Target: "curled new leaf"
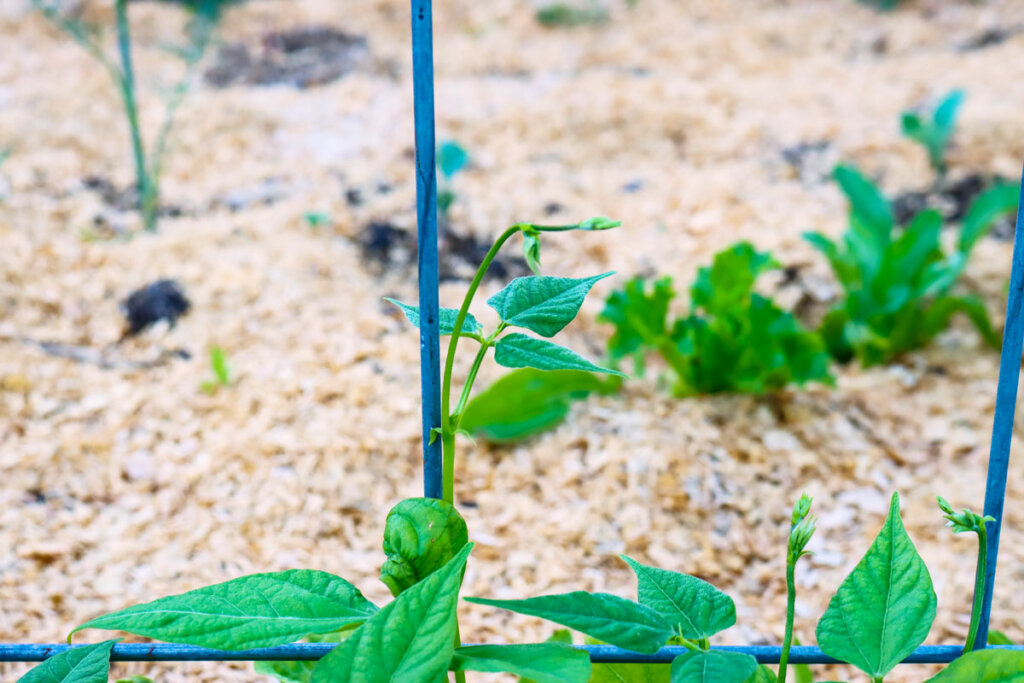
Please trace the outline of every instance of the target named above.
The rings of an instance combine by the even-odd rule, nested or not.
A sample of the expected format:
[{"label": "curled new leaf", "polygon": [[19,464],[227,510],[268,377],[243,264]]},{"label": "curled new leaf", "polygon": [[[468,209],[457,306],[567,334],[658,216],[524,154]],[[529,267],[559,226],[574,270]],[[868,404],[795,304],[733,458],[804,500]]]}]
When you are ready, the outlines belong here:
[{"label": "curled new leaf", "polygon": [[383,549],[388,558],[381,570],[381,579],[396,596],[425,578],[451,560],[468,543],[468,533],[466,523],[453,505],[442,500],[427,498],[411,498],[399,502],[388,514],[385,527]]}]

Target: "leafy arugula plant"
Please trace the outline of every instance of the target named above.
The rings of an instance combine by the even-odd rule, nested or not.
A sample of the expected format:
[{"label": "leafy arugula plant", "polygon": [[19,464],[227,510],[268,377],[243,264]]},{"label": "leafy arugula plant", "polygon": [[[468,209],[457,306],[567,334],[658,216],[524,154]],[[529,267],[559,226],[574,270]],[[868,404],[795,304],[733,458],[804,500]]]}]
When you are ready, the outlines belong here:
[{"label": "leafy arugula plant", "polygon": [[159,186],[169,138],[177,112],[189,89],[194,72],[212,40],[223,2],[219,0],[190,0],[188,4],[194,15],[188,26],[188,45],[176,51],[185,62],[186,72],[182,80],[174,86],[166,100],[164,120],[156,136],[151,151],[147,153],[142,134],[138,108],[138,96],[132,54],[132,41],[128,16],[128,0],[114,0],[118,60],[112,59],[97,38],[95,29],[78,19],[66,17],[53,0],[31,0],[35,8],[56,27],[73,39],[104,66],[118,87],[131,134],[132,153],[135,170],[137,199],[144,229],[151,232],[156,230],[158,218]]},{"label": "leafy arugula plant", "polygon": [[945,153],[954,132],[958,115],[964,96],[963,90],[953,90],[940,100],[933,110],[924,115],[915,111],[904,111],[901,116],[901,130],[904,136],[923,146],[927,152],[930,164],[935,173],[936,184],[940,184],[946,173]]},{"label": "leafy arugula plant", "polygon": [[1008,186],[996,186],[977,198],[967,213],[954,249],[947,253],[941,246],[942,216],[930,209],[917,215],[904,230],[896,234],[892,208],[879,189],[853,166],[841,165],[833,173],[851,206],[849,228],[838,242],[816,232],[804,234],[805,239],[827,258],[845,293],[825,316],[820,331],[831,354],[843,364],[857,357],[865,367],[888,362],[910,351],[923,347],[948,326],[953,315],[965,313],[988,344],[998,349],[1001,341],[991,324],[983,302],[978,297],[953,294],[952,289],[965,268],[972,248],[1000,216],[1016,207],[1017,198]]},{"label": "leafy arugula plant", "polygon": [[804,329],[794,316],[754,290],[755,280],[761,275],[780,266],[768,253],[758,252],[752,245],[743,241],[715,255],[712,267],[702,267],[690,291],[690,315],[670,321],[669,307],[676,294],[668,276],[649,283],[638,276],[610,296],[599,319],[616,326],[607,350],[614,361],[632,357],[637,374],[643,374],[646,355],[657,352],[674,372],[673,392],[678,396],[731,392],[760,394],[810,382],[833,383],[828,370],[829,358],[818,336]]}]

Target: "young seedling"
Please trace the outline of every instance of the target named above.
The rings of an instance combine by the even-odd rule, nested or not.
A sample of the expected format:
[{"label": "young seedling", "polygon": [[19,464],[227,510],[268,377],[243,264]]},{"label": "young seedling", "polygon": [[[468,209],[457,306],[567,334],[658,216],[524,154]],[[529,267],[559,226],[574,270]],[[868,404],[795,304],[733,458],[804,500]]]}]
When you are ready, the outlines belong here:
[{"label": "young seedling", "polygon": [[979,547],[976,569],[973,604],[969,629],[964,649],[967,652],[974,650],[980,619],[985,589],[987,550],[987,523],[997,521],[992,516],[982,516],[965,509],[958,513],[952,507],[943,497],[937,497],[938,505],[954,534],[965,533],[977,533]]},{"label": "young seedling", "polygon": [[213,394],[221,387],[227,387],[230,383],[230,368],[228,364],[226,354],[221,347],[215,346],[210,349],[209,355],[211,371],[212,371],[215,379],[202,382],[200,387],[203,392],[207,394]]},{"label": "young seedling", "polygon": [[451,208],[457,196],[453,188],[453,181],[456,175],[463,171],[470,161],[469,155],[465,148],[453,141],[446,141],[439,146],[437,152],[437,165],[441,175],[441,181],[437,194],[437,200],[438,210],[443,220],[447,222]]},{"label": "young seedling", "polygon": [[189,45],[178,51],[185,63],[185,76],[174,86],[166,100],[164,120],[155,138],[151,151],[147,154],[140,125],[137,90],[132,53],[132,43],[128,13],[128,0],[114,0],[116,35],[118,59],[111,58],[95,36],[95,31],[80,20],[63,15],[51,0],[31,0],[34,6],[55,26],[73,39],[104,66],[118,87],[131,136],[132,154],[135,170],[137,199],[144,230],[151,232],[156,230],[158,217],[159,187],[168,141],[177,112],[189,89],[196,68],[211,42],[223,0],[192,0],[188,3],[194,14],[188,28]]},{"label": "young seedling", "polygon": [[643,373],[646,354],[656,350],[675,373],[674,394],[681,397],[726,392],[761,394],[780,390],[791,384],[802,385],[810,382],[833,383],[828,367],[829,358],[818,336],[804,329],[793,315],[779,308],[773,301],[754,292],[755,280],[762,274],[780,266],[769,254],[756,251],[750,243],[741,242],[717,254],[711,267],[701,268],[690,292],[690,315],[669,321],[669,304],[676,295],[670,278],[661,278],[650,285],[639,277],[611,295],[598,319],[616,326],[607,350],[614,361],[632,357],[637,375]]},{"label": "young seedling", "polygon": [[[486,301],[498,314],[500,321],[493,333],[485,334],[482,326],[469,312],[469,308],[488,268],[504,244],[515,235],[522,233],[528,261],[539,264],[540,236],[544,233],[604,230],[617,227],[619,222],[603,218],[593,218],[578,224],[555,226],[545,226],[522,223],[512,226],[501,235],[485,256],[470,285],[459,309],[445,308],[440,309],[440,330],[442,335],[451,335],[443,369],[441,398],[442,424],[434,428],[433,438],[441,437],[443,454],[443,499],[451,504],[454,499],[455,438],[461,427],[473,386],[482,363],[491,348],[495,348],[495,362],[507,368],[532,368],[543,371],[572,370],[622,375],[617,371],[599,367],[568,349],[546,340],[516,332],[503,335],[509,327],[526,329],[546,338],[552,338],[574,319],[590,289],[600,280],[612,274],[606,273],[587,278],[566,278],[535,276],[518,278]],[[455,355],[461,338],[468,338],[479,345],[456,405],[452,406],[452,387]],[[419,307],[389,300],[404,311],[409,322],[419,327]]]},{"label": "young seedling", "polygon": [[865,367],[888,362],[906,353],[923,347],[946,328],[955,314],[965,313],[988,344],[998,349],[1001,341],[991,324],[983,302],[977,297],[952,294],[953,288],[964,269],[974,246],[1000,216],[1016,207],[1016,196],[1002,185],[987,191],[974,202],[965,218],[955,249],[947,254],[941,244],[942,218],[935,210],[920,212],[901,233],[897,233],[892,208],[875,185],[852,166],[840,165],[833,174],[850,203],[850,226],[839,243],[819,233],[805,233],[804,238],[827,258],[845,293],[826,315],[819,330],[831,354],[843,364],[857,357]]},{"label": "young seedling", "polygon": [[787,676],[788,660],[793,641],[796,590],[795,583],[795,568],[800,558],[810,553],[805,549],[816,529],[816,519],[810,513],[812,499],[804,493],[793,509],[786,557],[787,575],[787,604],[785,633],[780,660],[778,678],[779,683],[785,683]]},{"label": "young seedling", "polygon": [[901,116],[901,128],[903,135],[924,147],[927,152],[930,164],[935,174],[935,180],[937,187],[944,178],[947,170],[945,154],[955,129],[958,113],[964,97],[963,90],[954,90],[949,93],[926,115],[913,111],[904,111]]},{"label": "young seedling", "polygon": [[303,219],[307,226],[312,229],[316,229],[328,226],[331,224],[331,217],[327,212],[319,211],[308,211],[303,214]]}]

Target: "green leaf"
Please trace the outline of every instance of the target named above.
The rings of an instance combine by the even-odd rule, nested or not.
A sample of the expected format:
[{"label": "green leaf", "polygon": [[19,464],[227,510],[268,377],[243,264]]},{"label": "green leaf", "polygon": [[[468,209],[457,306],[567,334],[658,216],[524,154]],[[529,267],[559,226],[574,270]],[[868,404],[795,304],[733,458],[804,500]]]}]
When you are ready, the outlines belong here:
[{"label": "green leaf", "polygon": [[958,658],[937,675],[929,679],[926,683],[1024,683],[1024,652],[1008,650],[984,649],[967,653]]},{"label": "green leaf", "polygon": [[553,337],[575,318],[587,294],[595,283],[613,274],[609,272],[592,277],[579,279],[539,276],[533,276],[516,278],[504,288],[487,300],[488,305],[498,312],[501,320],[508,325],[526,328],[544,337]]},{"label": "green leaf", "polygon": [[602,231],[620,227],[623,222],[611,219],[601,216],[586,219],[578,225],[578,229],[585,231]]},{"label": "green leaf", "polygon": [[578,370],[624,376],[621,372],[600,367],[588,361],[574,352],[555,343],[518,333],[513,333],[500,338],[496,344],[495,359],[498,364],[510,368],[521,368],[530,367],[542,370]]},{"label": "green leaf", "polygon": [[120,679],[115,683],[154,683],[151,679],[145,676],[139,675],[135,675],[130,678],[126,679]]},{"label": "green leaf", "polygon": [[40,663],[19,679],[17,683],[106,683],[109,679],[110,656],[113,645],[119,641],[115,639],[92,645],[73,647]]},{"label": "green leaf", "polygon": [[211,369],[219,384],[223,386],[229,385],[230,377],[230,370],[227,361],[227,357],[222,347],[216,346],[210,350],[210,359]]},{"label": "green leaf", "polygon": [[396,596],[444,566],[468,543],[468,533],[466,523],[453,505],[442,500],[429,498],[413,498],[403,500],[392,508],[387,517],[384,534],[383,549],[388,558],[381,570],[381,579]]},{"label": "green leaf", "polygon": [[617,663],[595,663],[593,667],[590,683],[670,683],[671,669],[669,664],[639,664]]},{"label": "green leaf", "polygon": [[[274,677],[283,683],[310,683],[317,661],[256,661],[254,665],[254,670],[258,674]],[[329,642],[338,643],[342,642],[354,632],[354,628],[350,628],[343,631],[319,635],[312,635],[305,639],[310,642]]]},{"label": "green leaf", "polygon": [[1020,190],[1017,185],[1010,183],[999,183],[981,194],[974,200],[964,218],[961,232],[958,243],[958,249],[962,252],[969,252],[980,238],[985,235],[994,223],[1003,216],[1009,213],[1017,211]]},{"label": "green leaf", "polygon": [[965,314],[988,345],[994,348],[1001,348],[1001,338],[999,334],[993,327],[983,301],[977,297],[969,296],[944,296],[935,299],[931,306],[926,311],[921,326],[921,332],[929,338],[933,337],[946,328],[954,315],[958,313]]},{"label": "green leaf", "polygon": [[990,629],[988,633],[988,645],[1013,645],[1015,644],[1006,634],[999,630],[994,629]]},{"label": "green leaf", "polygon": [[256,574],[130,607],[92,620],[76,628],[72,633],[88,628],[124,631],[166,642],[187,644],[216,649],[235,650],[277,646],[294,642],[308,635],[333,632],[349,625],[361,623],[378,611],[352,584],[327,572],[311,570],[290,570],[284,572]]},{"label": "green leaf", "polygon": [[775,672],[765,665],[759,664],[752,675],[746,679],[745,683],[778,683],[778,678]]},{"label": "green leaf", "polygon": [[[441,336],[453,334],[458,314],[458,309],[448,308],[439,308],[439,325]],[[404,313],[410,323],[419,329],[419,306],[405,304],[391,298],[385,297],[387,301],[399,307]],[[474,334],[479,335],[482,331],[482,327],[472,314],[467,312],[461,334]]]},{"label": "green leaf", "polygon": [[687,652],[675,658],[671,665],[671,683],[743,683],[757,670],[757,662],[751,655],[714,650],[708,651],[699,650]]},{"label": "green leaf", "polygon": [[849,200],[854,221],[865,228],[872,237],[874,244],[883,248],[888,242],[894,223],[892,207],[875,185],[851,165],[838,165],[834,171],[834,177]]},{"label": "green leaf", "polygon": [[496,607],[548,620],[578,631],[619,647],[647,654],[654,653],[663,646],[672,634],[669,624],[656,612],[649,608],[610,594],[578,592],[537,597],[520,600],[498,600],[478,598],[465,598],[468,602]]},{"label": "green leaf", "polygon": [[586,683],[590,677],[591,667],[589,654],[570,645],[555,643],[542,643],[525,645],[488,645],[461,647],[456,648],[451,667],[451,671],[472,671],[490,673],[510,673],[521,676],[527,676],[537,683]]},{"label": "green leaf", "polygon": [[893,493],[890,510],[882,529],[863,558],[841,585],[818,624],[816,632],[818,644],[827,655],[854,665],[872,677],[878,678],[885,675],[925,640],[935,617],[936,598],[928,570],[903,527],[899,512],[899,496]]},{"label": "green leaf", "polygon": [[644,565],[622,554],[622,559],[632,568],[638,579],[639,603],[657,611],[672,627],[676,634],[691,640],[706,639],[736,623],[735,604],[730,597],[707,582],[692,576]]},{"label": "green leaf", "polygon": [[457,631],[456,607],[466,563],[473,546],[470,542],[443,567],[404,592],[356,630],[348,639],[319,661],[314,670],[312,683],[387,683],[391,681],[413,681],[432,682],[444,679],[454,652],[454,641]]},{"label": "green leaf", "polygon": [[572,401],[585,399],[590,393],[609,394],[616,392],[622,384],[618,379],[604,380],[589,372],[570,370],[547,371],[525,368],[510,372],[470,400],[459,424],[470,433],[480,434],[490,441],[498,443],[516,442],[538,434],[559,424],[568,413]]},{"label": "green leaf", "polygon": [[469,154],[463,147],[456,142],[452,141],[447,141],[438,146],[436,161],[439,169],[444,177],[449,180],[464,169],[469,164]]}]

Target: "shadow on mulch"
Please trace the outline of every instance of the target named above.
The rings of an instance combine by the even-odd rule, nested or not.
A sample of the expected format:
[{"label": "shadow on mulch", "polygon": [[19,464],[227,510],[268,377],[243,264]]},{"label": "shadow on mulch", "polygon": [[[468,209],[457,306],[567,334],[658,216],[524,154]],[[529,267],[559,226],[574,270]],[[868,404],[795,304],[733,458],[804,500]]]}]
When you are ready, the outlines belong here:
[{"label": "shadow on mulch", "polygon": [[[410,268],[416,263],[417,255],[416,234],[384,221],[372,221],[363,229],[357,240],[368,269],[380,275],[389,270],[402,270]],[[492,243],[480,241],[473,235],[458,235],[449,227],[440,226],[439,230],[441,234],[439,247],[440,253],[439,278],[442,282],[471,280]],[[491,264],[484,278],[504,281],[521,276],[529,275],[531,271],[523,258],[499,255]]]},{"label": "shadow on mulch", "polygon": [[214,64],[204,73],[205,82],[216,88],[225,88],[237,85],[269,86],[282,84],[304,89],[336,81],[360,66],[370,56],[366,37],[353,35],[328,26],[309,26],[267,33],[257,49],[239,42],[221,46]]}]

